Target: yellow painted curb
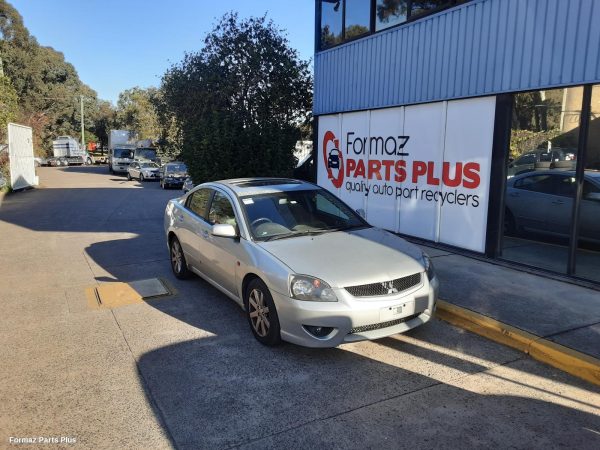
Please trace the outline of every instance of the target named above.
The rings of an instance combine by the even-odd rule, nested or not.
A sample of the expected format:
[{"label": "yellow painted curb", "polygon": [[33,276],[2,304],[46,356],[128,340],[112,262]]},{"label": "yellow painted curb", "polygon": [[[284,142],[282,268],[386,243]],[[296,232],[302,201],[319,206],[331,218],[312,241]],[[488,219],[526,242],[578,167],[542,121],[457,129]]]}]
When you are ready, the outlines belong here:
[{"label": "yellow painted curb", "polygon": [[535,359],[597,385],[600,385],[600,360],[527,332],[495,320],[491,318],[475,312],[455,305],[442,300],[438,300],[436,313],[437,317],[452,324],[523,352]]}]

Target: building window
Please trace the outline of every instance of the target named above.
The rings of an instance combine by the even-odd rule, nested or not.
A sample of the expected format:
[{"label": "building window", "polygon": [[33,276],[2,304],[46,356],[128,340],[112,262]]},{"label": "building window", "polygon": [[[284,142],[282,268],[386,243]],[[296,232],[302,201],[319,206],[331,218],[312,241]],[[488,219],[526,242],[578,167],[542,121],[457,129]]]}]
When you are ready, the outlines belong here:
[{"label": "building window", "polygon": [[595,85],[592,89],[587,141],[585,156],[582,162],[584,166],[584,176],[581,199],[579,206],[578,223],[578,235],[574,273],[579,277],[589,279],[600,283],[600,85]]},{"label": "building window", "polygon": [[360,0],[345,0],[344,19],[345,28],[344,39],[348,40],[363,35],[370,33],[370,1]]},{"label": "building window", "polygon": [[569,242],[572,226],[572,212],[576,194],[576,182],[574,174],[577,161],[579,125],[583,95],[583,87],[567,88],[514,94],[509,160],[507,171],[508,176],[505,195],[504,224],[504,235],[502,253],[503,258],[566,274],[569,255]]},{"label": "building window", "polygon": [[336,1],[326,0],[321,0],[321,31],[320,35],[321,43],[321,48],[327,48],[342,42],[343,38],[342,28],[343,18],[343,6],[341,0]]},{"label": "building window", "polygon": [[376,31],[391,27],[406,22],[408,17],[408,0],[376,0],[375,19],[375,27]]},{"label": "building window", "polygon": [[[514,94],[513,100],[512,123],[504,209],[504,234],[501,252],[502,258],[536,267],[600,282],[600,84],[586,92],[582,86]],[[582,107],[591,90],[590,116],[585,118],[588,130],[586,142],[580,142]]]},{"label": "building window", "polygon": [[448,7],[460,2],[445,0],[411,0],[410,3],[410,12],[409,19],[415,19],[420,17],[434,12]]},{"label": "building window", "polygon": [[408,22],[456,5],[466,2],[470,0],[320,0],[320,36],[319,49],[325,49],[355,38]]}]

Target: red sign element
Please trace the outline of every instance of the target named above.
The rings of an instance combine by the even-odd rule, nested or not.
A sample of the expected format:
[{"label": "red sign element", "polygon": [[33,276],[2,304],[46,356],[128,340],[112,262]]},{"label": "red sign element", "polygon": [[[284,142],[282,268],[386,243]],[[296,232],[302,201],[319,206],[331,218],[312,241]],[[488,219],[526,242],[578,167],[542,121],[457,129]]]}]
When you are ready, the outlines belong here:
[{"label": "red sign element", "polygon": [[[341,152],[339,149],[339,139],[336,138],[334,133],[330,131],[327,131],[324,136],[323,143],[323,157],[328,176],[334,187],[339,188],[342,186],[344,179],[344,170],[343,157]],[[329,153],[327,153],[327,145],[331,142],[333,143],[333,147]],[[333,169],[338,169],[338,176],[334,175]]]}]

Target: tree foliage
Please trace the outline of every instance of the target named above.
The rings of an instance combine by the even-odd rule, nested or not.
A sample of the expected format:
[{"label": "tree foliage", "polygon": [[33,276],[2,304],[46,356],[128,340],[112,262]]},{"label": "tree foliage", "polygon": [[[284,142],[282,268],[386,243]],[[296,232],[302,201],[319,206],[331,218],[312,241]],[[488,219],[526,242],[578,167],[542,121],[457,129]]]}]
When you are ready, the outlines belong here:
[{"label": "tree foliage", "polygon": [[74,67],[65,60],[63,54],[49,47],[40,46],[24,25],[23,20],[18,11],[4,0],[0,0],[0,31],[2,35],[0,42],[0,55],[2,59],[4,75],[9,79],[16,95],[18,106],[14,121],[33,127],[34,145],[37,153],[43,153],[51,148],[51,142],[57,135],[70,135],[77,138],[80,134],[80,95],[85,96],[85,128],[93,128],[99,109],[96,94],[93,90],[81,82]]},{"label": "tree foliage", "polygon": [[158,94],[158,90],[154,88],[143,89],[138,87],[134,87],[120,93],[117,105],[116,118],[119,128],[130,130],[135,132],[139,139],[150,139],[155,140],[159,137],[160,131],[157,113],[155,107],[155,98]]},{"label": "tree foliage", "polygon": [[294,146],[300,135],[300,127],[310,119],[312,82],[308,62],[300,60],[297,52],[290,47],[286,37],[265,17],[240,20],[236,14],[230,12],[222,18],[204,40],[204,47],[197,53],[187,54],[182,62],[169,69],[162,80],[160,97],[157,102],[162,130],[176,122],[175,133],[179,137],[182,154],[196,183],[214,179],[251,176],[290,176],[296,163],[293,153]]}]

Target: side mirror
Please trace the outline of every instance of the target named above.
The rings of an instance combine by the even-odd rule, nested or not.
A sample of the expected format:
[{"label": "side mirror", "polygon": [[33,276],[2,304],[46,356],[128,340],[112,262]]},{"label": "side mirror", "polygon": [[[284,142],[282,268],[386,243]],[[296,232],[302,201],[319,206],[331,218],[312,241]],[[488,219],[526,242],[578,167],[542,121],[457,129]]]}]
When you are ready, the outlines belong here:
[{"label": "side mirror", "polygon": [[366,213],[364,209],[360,208],[356,210],[356,212],[361,218],[366,219]]},{"label": "side mirror", "polygon": [[238,234],[236,229],[237,228],[230,224],[215,224],[212,228],[212,235],[218,237],[233,238],[237,238]]},{"label": "side mirror", "polygon": [[588,193],[584,198],[586,200],[600,202],[600,192],[590,192],[592,193]]}]

